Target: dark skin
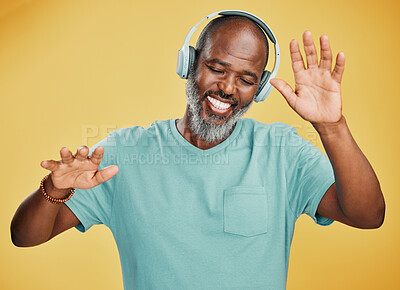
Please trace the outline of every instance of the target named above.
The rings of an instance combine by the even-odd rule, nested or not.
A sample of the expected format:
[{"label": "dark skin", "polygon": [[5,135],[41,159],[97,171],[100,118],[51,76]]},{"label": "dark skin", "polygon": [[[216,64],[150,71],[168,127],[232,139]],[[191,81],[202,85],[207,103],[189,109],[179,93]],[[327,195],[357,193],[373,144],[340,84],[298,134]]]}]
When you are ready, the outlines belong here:
[{"label": "dark skin", "polygon": [[[253,97],[257,90],[261,75],[264,69],[266,50],[266,45],[259,32],[253,25],[247,22],[227,23],[215,32],[212,36],[202,54],[200,54],[196,71],[196,80],[201,98],[202,109],[201,114],[202,118],[208,122],[216,124],[221,124],[227,120],[233,113],[252,101]],[[192,133],[189,127],[188,106],[183,118],[177,121],[177,129],[185,139],[195,146],[201,149],[208,149],[213,147],[222,142],[222,140],[216,142],[210,143],[200,138]],[[209,102],[205,97],[206,91],[222,91],[227,95],[231,95],[231,99],[224,99],[212,93],[211,97],[232,105],[228,112],[222,116],[222,120],[212,118],[213,113],[211,111]]]},{"label": "dark skin", "polygon": [[[385,213],[385,203],[378,180],[370,164],[357,145],[352,136],[342,113],[340,85],[344,67],[344,54],[339,52],[333,72],[331,71],[332,55],[328,39],[325,35],[320,38],[321,50],[321,59],[319,65],[311,33],[305,31],[303,40],[307,63],[306,69],[296,41],[291,42],[290,49],[296,85],[295,92],[284,80],[274,79],[270,82],[285,98],[290,106],[304,119],[310,122],[319,134],[334,170],[336,182],[329,188],[319,204],[317,212],[321,215],[357,228],[379,228],[383,222]],[[265,62],[265,45],[259,36],[244,24],[240,29],[224,29],[214,34],[208,47],[201,57],[197,70],[197,82],[203,107],[202,118],[221,125],[233,112],[251,101],[255,93]],[[78,225],[79,221],[66,205],[49,203],[43,196],[39,188],[26,198],[17,210],[11,224],[11,234],[13,243],[17,246],[34,246],[45,242],[62,232]],[[108,180],[117,174],[119,167],[112,165],[97,172],[98,167],[103,157],[104,148],[98,146],[89,157],[89,147],[81,146],[74,155],[68,148],[63,147],[60,151],[61,161],[49,160],[40,162],[42,167],[52,172],[45,184],[46,192],[56,198],[64,198],[68,193],[69,188],[88,189]],[[219,120],[213,117],[204,95],[208,90],[217,91],[222,90],[231,97],[230,101],[236,104]],[[188,109],[183,118],[177,122],[178,131],[191,143],[201,149],[208,149],[222,142],[208,143],[191,134],[188,124]]]},{"label": "dark skin", "polygon": [[296,40],[292,40],[290,44],[290,50],[295,83],[295,91],[283,80],[277,79],[271,80],[271,84],[284,96],[289,106],[305,120],[310,122],[319,134],[326,152],[334,170],[336,182],[329,188],[319,204],[317,212],[321,215],[354,227],[366,229],[380,228],[384,220],[385,212],[385,203],[378,179],[372,167],[356,143],[350,131],[345,118],[342,113],[341,88],[341,83],[344,70],[345,59],[343,51],[337,54],[335,64],[332,71],[332,53],[327,35],[320,36],[320,59],[319,64],[315,46],[310,32],[306,31],[303,35],[303,41],[306,58],[306,65],[305,65]]},{"label": "dark skin", "polygon": [[[14,245],[22,247],[27,247],[41,244],[49,240],[60,233],[78,225],[80,221],[64,203],[52,204],[45,199],[42,194],[39,188],[24,200],[17,210],[11,223],[11,235]],[[118,167],[114,165],[107,167],[97,171],[99,165],[103,157],[104,148],[99,146],[88,156],[89,150],[87,146],[80,146],[74,156],[68,148],[64,147],[60,150],[61,160],[57,161],[53,160],[48,160],[40,162],[42,167],[51,171],[50,175],[44,184],[46,192],[51,196],[57,198],[63,198],[67,196],[69,188],[77,188],[86,189],[94,187],[101,183],[106,181],[113,177],[118,171]]]},{"label": "dark skin", "polygon": [[[310,32],[306,31],[303,35],[304,50],[306,54],[307,68],[305,66],[296,39],[290,43],[290,49],[296,88],[295,92],[284,80],[274,79],[270,82],[284,97],[293,110],[305,120],[310,122],[319,134],[334,170],[336,182],[329,188],[321,200],[317,210],[318,214],[354,227],[366,229],[378,228],[382,225],[385,214],[385,203],[379,182],[372,167],[357,145],[349,130],[345,118],[342,114],[341,95],[341,81],[344,70],[344,53],[338,53],[335,66],[332,71],[332,53],[327,36],[321,36],[320,40],[321,50],[321,59],[319,65],[315,46]],[[262,61],[263,47],[261,39],[256,40],[257,35],[244,30],[241,38],[237,37],[235,30],[227,25],[226,29],[218,31],[210,40],[209,48],[202,57],[197,73],[197,83],[200,89],[200,95],[210,89],[215,90],[219,89],[226,90],[237,100],[241,106],[251,99],[251,94],[255,94],[255,88],[249,86],[246,91],[238,80],[243,74],[243,69],[254,72],[259,79],[261,74],[260,67]],[[222,142],[209,143],[191,134],[188,124],[187,109],[184,117],[178,121],[177,126],[180,133],[192,144],[202,149],[208,149]],[[228,64],[224,66],[218,65],[217,70],[225,72],[220,76],[215,74],[214,69],[209,70],[210,61],[216,58]],[[202,117],[208,121],[207,107],[203,101]],[[255,48],[253,53],[248,48]]]}]

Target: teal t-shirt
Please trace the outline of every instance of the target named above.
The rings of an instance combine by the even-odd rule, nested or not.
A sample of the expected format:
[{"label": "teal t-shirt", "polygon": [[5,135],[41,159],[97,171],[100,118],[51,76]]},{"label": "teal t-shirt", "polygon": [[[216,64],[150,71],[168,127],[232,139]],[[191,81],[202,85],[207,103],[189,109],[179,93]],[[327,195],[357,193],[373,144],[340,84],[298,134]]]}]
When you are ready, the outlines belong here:
[{"label": "teal t-shirt", "polygon": [[231,135],[221,143],[207,150],[198,149],[182,137],[176,128],[175,119],[156,121],[148,128],[137,126],[115,130],[109,136],[91,148],[90,153],[98,146],[104,146],[105,152],[100,168],[115,164],[119,166],[119,172],[111,179],[90,190],[78,190],[66,204],[81,222],[76,228],[83,232],[95,224],[104,224],[109,227],[115,239],[119,252],[125,289],[241,289],[286,289],[290,247],[297,218],[304,213],[313,218],[316,223],[326,226],[334,221],[316,213],[318,205],[325,192],[334,182],[333,170],[327,156],[309,142],[299,136],[294,128],[282,123],[264,124],[250,118],[242,118],[237,123]]}]

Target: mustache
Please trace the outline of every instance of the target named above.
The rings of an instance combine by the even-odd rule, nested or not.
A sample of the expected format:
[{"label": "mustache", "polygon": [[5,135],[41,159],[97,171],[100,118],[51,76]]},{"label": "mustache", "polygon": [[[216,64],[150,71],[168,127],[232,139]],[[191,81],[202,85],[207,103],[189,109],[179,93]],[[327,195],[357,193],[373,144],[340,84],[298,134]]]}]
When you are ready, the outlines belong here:
[{"label": "mustache", "polygon": [[223,99],[232,101],[233,102],[233,106],[237,106],[238,102],[232,97],[232,94],[227,95],[223,90],[217,91],[208,90],[203,96],[203,101],[207,96],[208,95],[216,95]]}]

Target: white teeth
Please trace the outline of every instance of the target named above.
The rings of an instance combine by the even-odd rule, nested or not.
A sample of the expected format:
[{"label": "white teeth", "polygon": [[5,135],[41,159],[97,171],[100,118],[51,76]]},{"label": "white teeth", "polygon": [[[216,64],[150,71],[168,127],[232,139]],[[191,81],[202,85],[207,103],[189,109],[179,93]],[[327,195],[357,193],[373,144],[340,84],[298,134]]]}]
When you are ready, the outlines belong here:
[{"label": "white teeth", "polygon": [[209,96],[207,96],[208,100],[212,103],[212,105],[221,110],[223,110],[227,109],[232,105],[230,104],[224,103]]}]

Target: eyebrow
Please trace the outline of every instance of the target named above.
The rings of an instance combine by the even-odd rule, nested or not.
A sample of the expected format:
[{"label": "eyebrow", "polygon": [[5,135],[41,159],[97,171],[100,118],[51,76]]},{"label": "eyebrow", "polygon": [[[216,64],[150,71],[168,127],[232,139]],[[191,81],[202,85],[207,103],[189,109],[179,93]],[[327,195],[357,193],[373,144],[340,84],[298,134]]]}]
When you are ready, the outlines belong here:
[{"label": "eyebrow", "polygon": [[[215,63],[219,64],[223,66],[229,67],[232,65],[219,59],[213,58],[215,59],[207,60],[208,63]],[[242,72],[247,75],[251,76],[257,80],[258,82],[258,78],[256,74],[252,72],[245,70],[242,71]]]},{"label": "eyebrow", "polygon": [[256,74],[252,72],[245,70],[244,69],[243,73],[250,76],[254,77],[254,79],[258,81],[258,78]]},{"label": "eyebrow", "polygon": [[229,67],[232,65],[221,60],[215,58],[207,61],[207,62],[211,63],[215,63],[225,66]]}]

